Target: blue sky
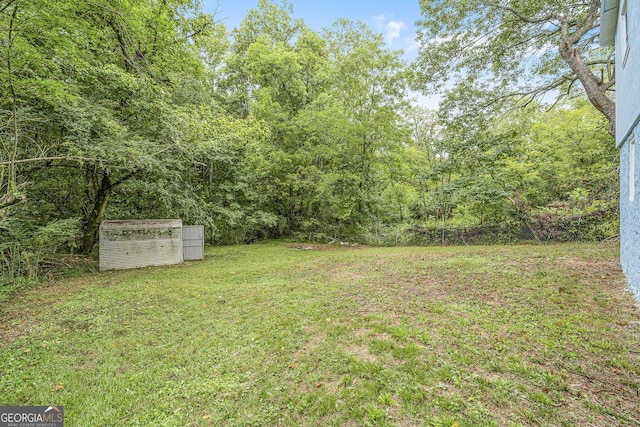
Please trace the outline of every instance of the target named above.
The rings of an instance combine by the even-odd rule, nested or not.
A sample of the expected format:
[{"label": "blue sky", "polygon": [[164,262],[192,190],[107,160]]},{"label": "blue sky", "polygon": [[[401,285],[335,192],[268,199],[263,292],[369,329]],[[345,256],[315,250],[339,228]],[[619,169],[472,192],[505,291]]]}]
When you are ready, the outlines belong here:
[{"label": "blue sky", "polygon": [[[407,58],[412,59],[415,55],[417,48],[415,41],[415,23],[420,17],[418,0],[289,0],[294,7],[294,18],[302,18],[309,27],[317,31],[330,26],[339,18],[345,18],[350,20],[364,22],[374,31],[383,34],[388,46],[393,49],[403,49]],[[217,16],[229,29],[237,26],[245,16],[247,11],[258,4],[258,0],[204,0],[204,8],[205,12],[213,13],[217,9]]]}]

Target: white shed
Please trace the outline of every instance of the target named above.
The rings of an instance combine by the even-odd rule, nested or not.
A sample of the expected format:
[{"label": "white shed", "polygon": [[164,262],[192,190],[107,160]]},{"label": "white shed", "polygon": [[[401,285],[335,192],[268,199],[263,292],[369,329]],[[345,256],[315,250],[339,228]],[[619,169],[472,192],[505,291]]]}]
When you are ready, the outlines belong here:
[{"label": "white shed", "polygon": [[125,220],[103,221],[100,227],[99,236],[99,266],[101,270],[125,269],[156,265],[178,264],[183,262],[182,222],[179,218],[169,220]]}]

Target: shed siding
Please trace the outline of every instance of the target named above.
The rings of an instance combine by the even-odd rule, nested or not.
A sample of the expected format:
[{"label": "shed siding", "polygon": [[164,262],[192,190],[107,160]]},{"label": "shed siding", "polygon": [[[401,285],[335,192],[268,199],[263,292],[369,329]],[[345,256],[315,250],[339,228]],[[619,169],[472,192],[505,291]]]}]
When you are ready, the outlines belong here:
[{"label": "shed siding", "polygon": [[135,221],[104,221],[100,227],[100,258],[99,262],[101,270],[126,269],[157,265],[177,264],[183,262],[182,237],[182,225],[181,220],[143,220]]},{"label": "shed siding", "polygon": [[183,246],[183,256],[184,260],[200,260],[204,259],[204,226],[183,226],[182,230]]}]

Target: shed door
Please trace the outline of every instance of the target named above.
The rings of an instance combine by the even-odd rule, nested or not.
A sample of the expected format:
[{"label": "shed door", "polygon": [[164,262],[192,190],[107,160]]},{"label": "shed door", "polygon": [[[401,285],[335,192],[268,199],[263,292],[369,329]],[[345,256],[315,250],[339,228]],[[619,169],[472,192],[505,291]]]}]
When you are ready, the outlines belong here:
[{"label": "shed door", "polygon": [[202,260],[204,257],[204,226],[183,226],[182,232],[183,244],[183,254],[184,260]]}]

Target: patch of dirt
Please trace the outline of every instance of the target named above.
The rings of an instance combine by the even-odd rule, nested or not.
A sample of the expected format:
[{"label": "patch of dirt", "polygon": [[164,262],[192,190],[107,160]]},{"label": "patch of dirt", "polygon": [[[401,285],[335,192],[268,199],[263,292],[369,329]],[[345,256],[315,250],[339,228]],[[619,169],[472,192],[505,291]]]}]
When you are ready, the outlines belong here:
[{"label": "patch of dirt", "polygon": [[338,278],[343,279],[349,279],[353,280],[357,279],[361,279],[363,276],[360,274],[349,272],[345,272],[338,275]]},{"label": "patch of dirt", "polygon": [[34,322],[21,321],[19,325],[10,327],[0,324],[0,348],[7,347],[13,342],[24,336],[27,336],[34,324]]},{"label": "patch of dirt", "polygon": [[561,257],[557,261],[568,269],[592,273],[601,274],[615,272],[617,273],[622,271],[620,263],[616,260],[586,260],[574,257],[569,256],[565,257]]},{"label": "patch of dirt", "polygon": [[307,355],[309,354],[323,343],[326,339],[326,334],[322,333],[312,335],[309,340],[302,348],[301,346],[300,350],[295,354],[302,354]]},{"label": "patch of dirt", "polygon": [[292,249],[303,250],[331,250],[336,249],[334,248],[336,247],[327,245],[309,244],[291,244],[287,246]]},{"label": "patch of dirt", "polygon": [[39,323],[42,307],[51,307],[64,300],[66,296],[82,292],[91,286],[106,286],[116,283],[107,276],[103,275],[99,283],[90,281],[86,278],[80,279],[73,279],[62,282],[56,282],[40,285],[35,288],[9,296],[0,307],[0,348],[6,347],[18,339],[28,335],[35,324]]},{"label": "patch of dirt", "polygon": [[352,334],[355,338],[356,337],[360,338],[369,336],[372,331],[370,329],[366,328],[362,328],[352,332]]},{"label": "patch of dirt", "polygon": [[361,249],[367,246],[356,244],[320,244],[298,243],[294,243],[287,246],[292,249],[303,250],[308,250],[323,251],[341,249]]},{"label": "patch of dirt", "polygon": [[345,349],[348,354],[355,356],[359,359],[366,362],[375,363],[379,360],[377,358],[375,355],[371,354],[367,346],[352,345]]}]

